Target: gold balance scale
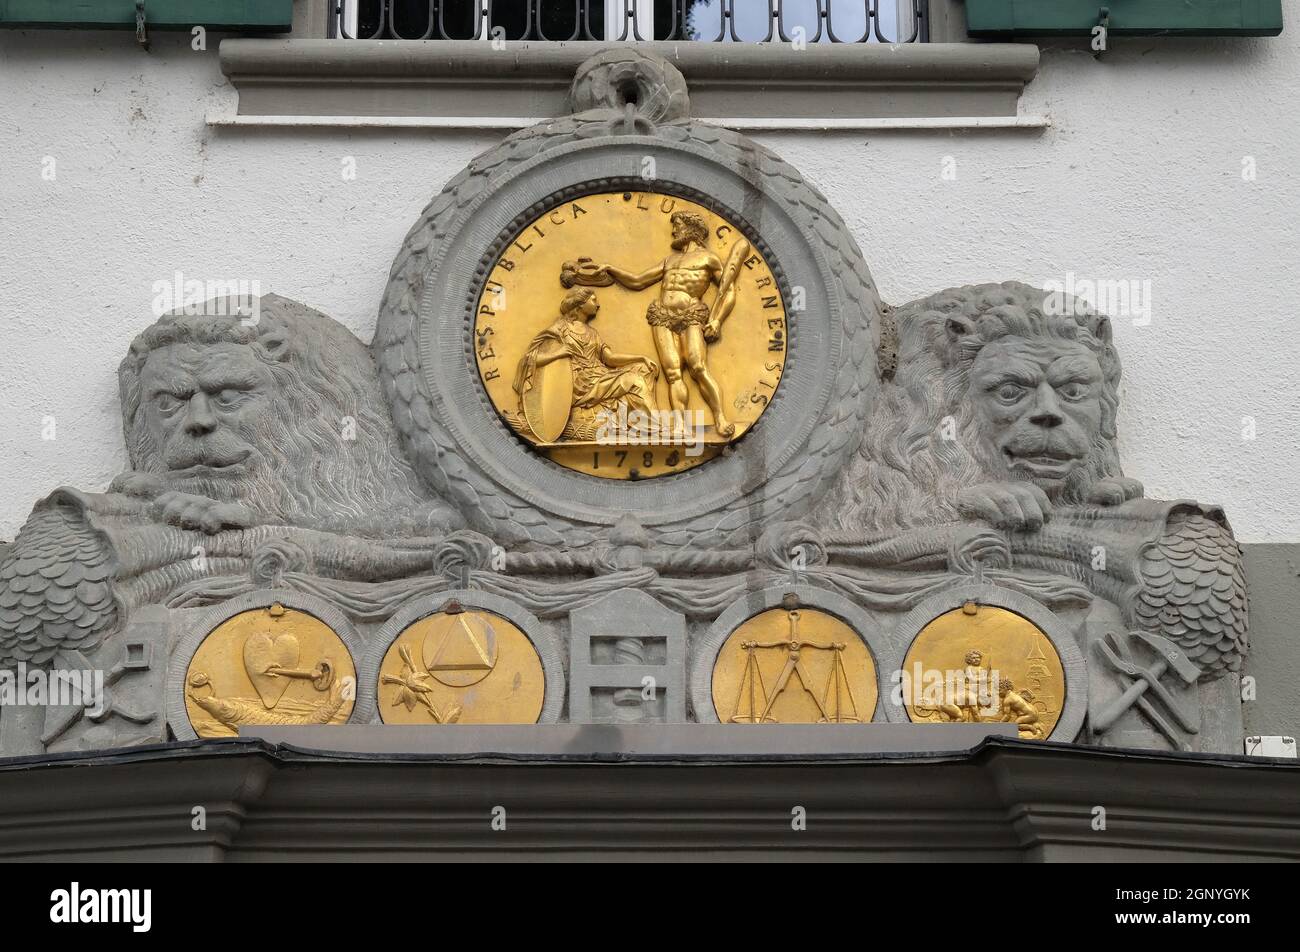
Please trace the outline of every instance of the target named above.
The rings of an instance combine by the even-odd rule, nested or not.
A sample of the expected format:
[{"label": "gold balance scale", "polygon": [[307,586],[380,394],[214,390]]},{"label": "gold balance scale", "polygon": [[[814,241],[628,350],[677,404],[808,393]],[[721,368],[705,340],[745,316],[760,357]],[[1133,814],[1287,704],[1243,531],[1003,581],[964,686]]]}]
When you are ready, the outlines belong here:
[{"label": "gold balance scale", "polygon": [[[733,714],[728,720],[736,724],[777,723],[772,710],[789,685],[792,677],[797,677],[802,688],[812,699],[820,716],[816,723],[862,723],[844,663],[844,653],[849,644],[843,641],[819,642],[802,640],[799,635],[800,610],[788,610],[789,637],[782,641],[743,640],[739,646],[747,654]],[[758,654],[765,651],[782,651],[786,653],[785,661],[770,693],[766,690]],[[810,671],[804,659],[806,650],[830,652],[831,663],[829,674],[822,679],[823,685],[820,694],[815,690],[818,681]]]}]

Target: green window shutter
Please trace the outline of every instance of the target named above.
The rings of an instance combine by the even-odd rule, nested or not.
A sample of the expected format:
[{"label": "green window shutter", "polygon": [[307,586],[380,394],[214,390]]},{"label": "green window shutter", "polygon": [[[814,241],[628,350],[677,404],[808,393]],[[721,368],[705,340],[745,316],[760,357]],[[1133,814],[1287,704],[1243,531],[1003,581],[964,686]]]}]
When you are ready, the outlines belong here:
[{"label": "green window shutter", "polygon": [[[147,28],[153,30],[189,30],[195,26],[203,26],[208,29],[248,32],[288,32],[292,23],[292,0],[144,0],[144,13]],[[136,29],[136,0],[0,0],[0,28]]]},{"label": "green window shutter", "polygon": [[968,33],[975,37],[1004,38],[1015,36],[1067,35],[1089,35],[1107,10],[1109,33],[1116,35],[1276,36],[1282,32],[1282,0],[965,0]]}]

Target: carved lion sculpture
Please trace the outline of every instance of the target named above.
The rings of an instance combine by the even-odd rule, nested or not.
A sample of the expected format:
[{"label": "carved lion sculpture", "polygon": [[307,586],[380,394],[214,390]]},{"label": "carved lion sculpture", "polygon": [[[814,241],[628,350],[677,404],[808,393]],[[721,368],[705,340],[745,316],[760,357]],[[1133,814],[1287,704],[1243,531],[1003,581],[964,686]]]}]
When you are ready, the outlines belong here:
[{"label": "carved lion sculpture", "polygon": [[1047,292],[1014,282],[949,289],[896,309],[901,354],[893,387],[884,387],[854,464],[854,475],[843,483],[833,508],[841,526],[888,531],[971,516],[1006,529],[1040,527],[1055,505],[1088,502],[1116,504],[1141,495],[1141,484],[1122,475],[1115,443],[1120,362],[1112,344],[1109,319],[1066,297],[1060,314],[1049,312]]},{"label": "carved lion sculpture", "polygon": [[49,661],[60,648],[93,650],[134,606],[157,601],[178,585],[200,575],[244,573],[272,548],[290,561],[341,577],[384,577],[429,560],[417,540],[442,536],[460,520],[446,505],[425,493],[401,454],[367,348],[345,328],[319,312],[277,296],[262,297],[257,323],[233,317],[164,315],[135,339],[119,371],[124,429],[132,470],[118,477],[105,495],[62,488],[41,501],[0,561],[0,663]]},{"label": "carved lion sculpture", "polygon": [[[1069,297],[1012,282],[948,289],[896,310],[900,362],[893,385],[883,388],[856,458],[821,510],[826,521],[847,532],[878,539],[966,521],[984,522],[1006,533],[1009,554],[1018,568],[1039,569],[1086,580],[1093,591],[1119,604],[1129,625],[1162,634],[1180,647],[1209,677],[1239,668],[1246,649],[1247,604],[1241,552],[1221,511],[1186,501],[1166,503],[1141,499],[1142,485],[1122,475],[1115,437],[1120,363],[1112,343],[1109,319]],[[1110,555],[1094,565],[1098,550]]]},{"label": "carved lion sculpture", "polygon": [[457,519],[445,505],[429,499],[400,452],[366,347],[336,321],[295,302],[273,295],[263,298],[256,325],[235,318],[167,315],[137,337],[118,371],[125,435],[133,470],[117,480],[112,488],[155,500],[159,516],[172,524],[214,532],[223,527],[271,523],[342,529],[361,536],[446,530]]}]

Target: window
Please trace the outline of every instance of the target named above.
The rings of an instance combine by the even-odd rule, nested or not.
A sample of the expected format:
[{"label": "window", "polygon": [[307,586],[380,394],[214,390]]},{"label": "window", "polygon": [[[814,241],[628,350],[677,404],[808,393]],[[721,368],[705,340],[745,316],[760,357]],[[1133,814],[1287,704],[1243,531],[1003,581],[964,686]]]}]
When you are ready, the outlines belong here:
[{"label": "window", "polygon": [[490,39],[496,36],[506,40],[680,40],[715,42],[915,42],[928,40],[927,0],[331,0],[330,36],[348,39]]}]

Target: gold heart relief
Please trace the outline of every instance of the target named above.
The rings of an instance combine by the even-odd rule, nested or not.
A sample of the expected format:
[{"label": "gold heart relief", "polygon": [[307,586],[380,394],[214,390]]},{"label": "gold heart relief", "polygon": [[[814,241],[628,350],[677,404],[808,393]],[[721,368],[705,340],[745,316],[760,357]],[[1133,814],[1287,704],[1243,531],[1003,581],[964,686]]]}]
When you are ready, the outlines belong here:
[{"label": "gold heart relief", "polygon": [[292,669],[297,667],[300,657],[300,648],[298,640],[293,634],[285,633],[273,636],[264,631],[249,636],[244,643],[243,657],[246,673],[265,706],[270,709],[277,705],[292,682],[291,678],[268,673],[272,667]]}]

